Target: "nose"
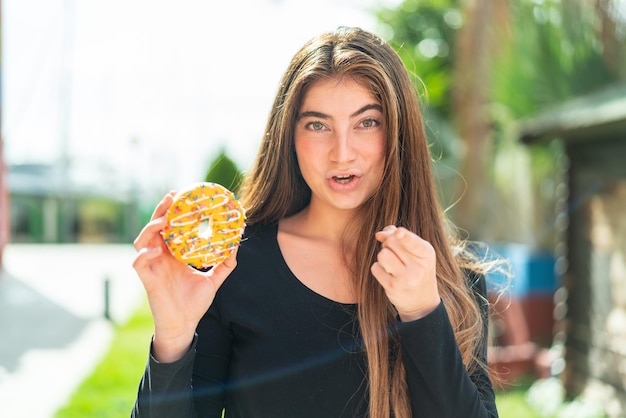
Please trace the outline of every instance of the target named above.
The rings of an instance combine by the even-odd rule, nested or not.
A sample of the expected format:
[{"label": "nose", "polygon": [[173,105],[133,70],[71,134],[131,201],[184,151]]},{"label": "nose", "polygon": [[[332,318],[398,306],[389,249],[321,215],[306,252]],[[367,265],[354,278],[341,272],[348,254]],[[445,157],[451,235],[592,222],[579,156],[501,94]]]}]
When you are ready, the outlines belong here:
[{"label": "nose", "polygon": [[338,163],[343,163],[353,161],[356,157],[357,152],[352,135],[350,130],[336,130],[333,135],[334,136],[330,153],[330,161]]}]

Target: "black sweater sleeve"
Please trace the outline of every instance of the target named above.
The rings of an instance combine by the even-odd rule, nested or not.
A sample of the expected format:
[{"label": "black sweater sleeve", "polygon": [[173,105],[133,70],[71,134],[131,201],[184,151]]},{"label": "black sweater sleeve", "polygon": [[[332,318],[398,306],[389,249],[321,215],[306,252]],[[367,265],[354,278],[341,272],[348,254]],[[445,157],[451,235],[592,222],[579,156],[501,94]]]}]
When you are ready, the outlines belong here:
[{"label": "black sweater sleeve", "polygon": [[150,355],[140,383],[137,398],[130,418],[169,418],[173,417],[186,418],[196,418],[197,414],[194,405],[191,382],[197,341],[195,336],[192,345],[185,356],[173,363],[160,363]]},{"label": "black sweater sleeve", "polygon": [[[470,376],[464,364],[456,342],[453,330],[443,303],[441,303],[432,313],[422,319],[398,325],[403,357],[414,416],[444,418],[494,418],[498,417],[495,402],[495,397],[488,371],[483,367],[478,366]],[[488,306],[484,296],[486,292],[484,278],[478,277],[473,288],[485,323],[478,355],[481,362],[487,365],[487,336]]]}]

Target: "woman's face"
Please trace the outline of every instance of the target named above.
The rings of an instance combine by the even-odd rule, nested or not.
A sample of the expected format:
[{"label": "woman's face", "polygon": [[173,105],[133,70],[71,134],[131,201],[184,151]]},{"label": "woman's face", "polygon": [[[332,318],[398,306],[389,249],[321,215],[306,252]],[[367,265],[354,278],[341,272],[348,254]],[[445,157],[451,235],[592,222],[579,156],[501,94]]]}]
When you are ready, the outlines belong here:
[{"label": "woman's face", "polygon": [[347,210],[356,209],[374,193],[381,181],[384,167],[385,151],[385,134],[382,109],[381,105],[367,89],[350,78],[317,81],[306,91],[297,119],[295,133],[295,146],[299,167],[306,182],[312,191],[311,206]]}]

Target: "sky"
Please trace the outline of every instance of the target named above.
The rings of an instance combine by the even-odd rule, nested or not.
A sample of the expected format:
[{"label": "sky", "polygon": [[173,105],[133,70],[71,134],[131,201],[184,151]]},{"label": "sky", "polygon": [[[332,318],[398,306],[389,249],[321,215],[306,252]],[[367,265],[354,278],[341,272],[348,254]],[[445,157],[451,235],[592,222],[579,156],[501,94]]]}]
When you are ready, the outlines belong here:
[{"label": "sky", "polygon": [[357,26],[377,32],[379,28],[373,15],[368,9],[383,3],[376,0],[238,0],[179,0],[175,2],[158,0],[2,0],[2,132],[5,143],[5,158],[9,164],[32,163],[57,163],[67,157],[77,182],[105,182],[112,187],[133,187],[168,190],[202,179],[210,162],[221,148],[244,170],[252,163],[279,80],[291,57],[311,37],[341,25]]}]

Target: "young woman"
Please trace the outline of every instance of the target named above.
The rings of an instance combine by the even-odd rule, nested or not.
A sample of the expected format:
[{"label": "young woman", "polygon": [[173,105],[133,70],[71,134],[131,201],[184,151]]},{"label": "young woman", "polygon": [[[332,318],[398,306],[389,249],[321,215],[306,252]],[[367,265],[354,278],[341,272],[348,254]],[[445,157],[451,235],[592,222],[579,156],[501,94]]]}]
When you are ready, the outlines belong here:
[{"label": "young woman", "polygon": [[341,28],[311,40],[295,55],[280,84],[255,164],[248,175],[240,196],[248,217],[245,236],[237,252],[207,273],[194,270],[175,260],[168,252],[159,233],[165,224],[164,214],[172,202],[173,193],[165,196],[134,243],[138,251],[134,266],[147,291],[155,326],[150,354],[133,413],[133,417],[222,417],[304,418],[308,417],[445,418],[497,417],[494,394],[486,367],[487,311],[484,277],[457,241],[451,238],[433,185],[428,148],[415,90],[405,67],[394,50],[377,36],[356,28]]}]

